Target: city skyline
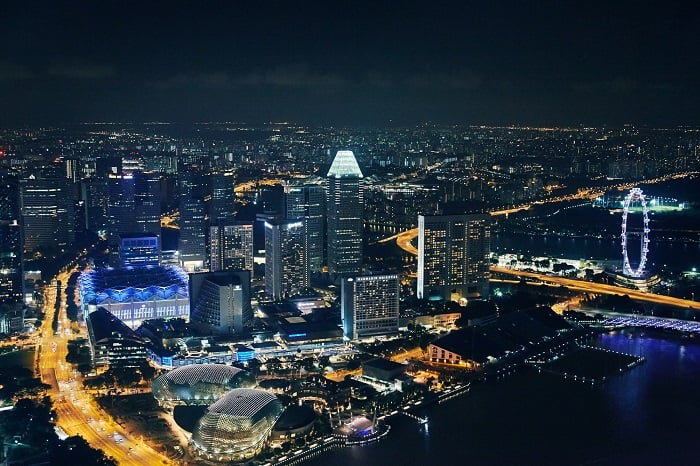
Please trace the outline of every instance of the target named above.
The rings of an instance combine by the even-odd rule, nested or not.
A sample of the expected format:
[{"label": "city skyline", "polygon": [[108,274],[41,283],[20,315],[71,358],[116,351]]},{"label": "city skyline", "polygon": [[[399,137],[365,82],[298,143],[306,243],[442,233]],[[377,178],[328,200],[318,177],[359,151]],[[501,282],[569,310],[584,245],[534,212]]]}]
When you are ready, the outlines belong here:
[{"label": "city skyline", "polygon": [[625,123],[668,126],[698,124],[700,92],[694,84],[700,68],[700,55],[694,33],[700,26],[696,6],[688,2],[600,2],[584,6],[562,2],[501,2],[493,5],[470,2],[441,2],[428,8],[420,2],[376,2],[342,6],[317,2],[305,3],[303,8],[283,3],[258,6],[217,3],[200,6],[172,1],[165,9],[158,3],[114,2],[60,4],[41,2],[3,2],[0,12],[5,19],[5,46],[0,53],[0,95],[7,110],[0,117],[1,125],[61,124],[90,121],[243,121],[251,123],[290,121],[318,125],[408,125],[428,121],[447,124],[601,125]]},{"label": "city skyline", "polygon": [[692,463],[697,403],[700,315],[696,299],[700,285],[700,93],[700,8],[688,1],[536,2],[414,1],[264,3],[9,0],[0,4],[4,47],[0,48],[0,310],[0,436],[5,439],[0,463],[183,464],[240,461],[280,465],[415,464],[467,462],[477,464]]},{"label": "city skyline", "polygon": [[[518,422],[518,410],[529,409],[526,421],[542,440],[528,451],[533,465],[556,448],[576,462],[606,456],[608,442],[616,446],[639,437],[636,432],[609,439],[599,420],[613,414],[608,398],[588,397],[586,409],[602,413],[587,423],[584,413],[556,422],[557,414],[577,408],[587,393],[611,393],[618,382],[631,386],[615,402],[634,401],[635,413],[620,422],[636,422],[644,371],[668,344],[644,334],[644,349],[629,348],[632,340],[609,326],[672,330],[684,346],[697,331],[698,254],[697,201],[700,160],[699,132],[692,129],[460,127],[421,125],[411,129],[348,129],[271,125],[266,128],[216,124],[195,126],[188,137],[160,134],[160,124],[0,130],[3,233],[9,245],[2,255],[14,275],[13,256],[24,262],[24,294],[16,295],[10,280],[0,281],[1,294],[10,298],[0,315],[1,344],[11,353],[28,351],[27,370],[50,396],[57,415],[47,423],[82,438],[121,465],[247,458],[272,463],[349,464],[342,447],[382,440],[376,449],[356,449],[364,464],[386,464],[385,453],[450,462],[465,446],[439,442],[456,434],[471,440],[468,450],[495,457],[498,465],[522,457],[518,436],[503,435],[502,422]],[[619,247],[649,223],[649,275],[625,276]],[[208,413],[188,426],[173,409],[156,371],[170,371],[185,405],[190,394]],[[0,419],[0,428],[9,438],[26,439],[22,425]],[[251,440],[250,448],[240,452],[222,440],[234,436]],[[417,422],[423,442],[411,442],[411,433],[392,427]],[[641,189],[650,196],[647,208],[632,205],[631,195]],[[39,204],[24,187],[35,185],[51,195]],[[242,378],[258,386],[242,394],[228,383]],[[59,245],[56,224],[70,226],[71,240]],[[261,422],[262,400],[282,403]],[[230,414],[216,430],[208,427],[217,413]],[[566,425],[564,438],[551,433],[551,425]],[[630,247],[629,265],[645,262]],[[665,393],[646,410],[650,414],[668,398]],[[15,347],[20,340],[35,342],[36,350]],[[473,436],[475,432],[497,440],[495,447]],[[687,353],[670,350],[684,366]],[[669,426],[686,419],[671,412]],[[38,233],[41,244],[20,241]],[[513,392],[489,400],[501,387]],[[396,443],[421,444],[419,452]],[[155,413],[168,421],[154,425]],[[661,365],[679,376],[677,366]],[[685,374],[673,382],[685,386]],[[444,407],[450,419],[439,420]]]}]

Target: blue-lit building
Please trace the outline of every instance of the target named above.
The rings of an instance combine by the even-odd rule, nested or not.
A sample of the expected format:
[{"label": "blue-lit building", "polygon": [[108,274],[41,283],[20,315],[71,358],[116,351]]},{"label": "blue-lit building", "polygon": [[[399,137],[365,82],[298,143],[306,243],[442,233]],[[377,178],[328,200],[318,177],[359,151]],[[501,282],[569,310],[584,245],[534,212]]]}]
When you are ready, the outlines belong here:
[{"label": "blue-lit building", "polygon": [[123,232],[154,233],[160,233],[160,175],[137,171],[131,172],[126,172],[119,174],[110,174],[107,179],[108,201],[106,212],[107,216],[107,233],[112,244],[116,244],[119,234]]},{"label": "blue-lit building", "polygon": [[111,269],[97,269],[83,272],[79,279],[80,296],[83,310],[86,315],[100,307],[108,311],[132,328],[138,327],[143,320],[149,319],[178,317],[188,319],[190,311],[187,274],[178,267],[150,267]]},{"label": "blue-lit building", "polygon": [[154,234],[142,233],[120,233],[119,238],[119,254],[121,267],[139,267],[158,266],[160,252],[158,236]]}]

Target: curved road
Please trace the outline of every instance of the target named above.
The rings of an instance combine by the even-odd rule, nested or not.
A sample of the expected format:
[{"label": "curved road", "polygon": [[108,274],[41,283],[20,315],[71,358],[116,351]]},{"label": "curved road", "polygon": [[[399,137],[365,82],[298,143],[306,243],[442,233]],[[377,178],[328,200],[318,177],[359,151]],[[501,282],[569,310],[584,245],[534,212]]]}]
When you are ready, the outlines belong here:
[{"label": "curved road", "polygon": [[[563,286],[576,290],[602,294],[628,295],[632,299],[679,307],[695,309],[700,308],[700,304],[695,301],[639,291],[626,288],[542,274],[492,266],[490,269],[492,273],[499,273],[524,278],[534,279],[541,282]],[[382,243],[395,240],[398,247],[410,254],[418,256],[418,248],[413,244],[419,233],[417,227],[378,241]],[[593,199],[604,193],[600,189],[580,190],[577,194],[553,198],[535,203],[558,202],[579,199]],[[681,173],[662,177],[651,180],[645,180],[644,183],[655,183],[674,178],[686,177],[695,173]],[[509,209],[491,212],[491,215],[505,215],[522,210],[530,209],[530,204]],[[624,183],[606,188],[608,190],[612,189],[625,190],[640,183]]]},{"label": "curved road", "polygon": [[[70,329],[70,324],[65,313],[65,299],[60,305],[58,330],[54,336],[52,324],[56,299],[56,280],[48,288],[45,303],[46,314],[41,328],[40,345],[37,349],[37,362],[42,381],[52,386],[50,393],[57,415],[56,424],[70,436],[80,435],[94,448],[99,448],[107,455],[112,457],[121,465],[168,465],[172,463],[168,458],[154,451],[140,439],[133,439],[103,411],[96,408],[89,394],[84,391],[81,383],[76,379],[78,375],[66,361],[68,339],[75,338]],[[60,274],[56,277],[64,286],[75,269]],[[81,329],[81,336],[85,336],[85,329]]]}]

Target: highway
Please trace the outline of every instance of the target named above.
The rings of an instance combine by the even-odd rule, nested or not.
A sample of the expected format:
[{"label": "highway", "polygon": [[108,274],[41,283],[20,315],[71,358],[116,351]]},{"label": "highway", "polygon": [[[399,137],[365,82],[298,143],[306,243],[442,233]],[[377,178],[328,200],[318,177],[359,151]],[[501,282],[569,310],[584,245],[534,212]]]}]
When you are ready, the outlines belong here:
[{"label": "highway", "polygon": [[56,298],[56,279],[62,283],[61,294],[70,276],[76,269],[61,272],[47,289],[45,300],[46,313],[41,329],[37,351],[37,366],[43,382],[53,386],[49,393],[57,415],[56,424],[70,436],[80,435],[94,448],[101,449],[107,455],[112,457],[121,465],[138,465],[173,464],[170,460],[154,451],[141,440],[133,439],[103,411],[98,409],[88,393],[83,389],[79,374],[66,362],[67,342],[76,337],[87,337],[86,329],[82,327],[78,335],[72,333],[66,314],[65,298],[59,308],[58,330],[55,335],[52,328]]},{"label": "highway", "polygon": [[[491,266],[491,273],[497,273],[524,278],[534,279],[543,283],[565,286],[573,290],[602,294],[628,295],[631,299],[685,308],[699,309],[699,302],[664,295],[660,295],[616,286],[596,283],[548,275],[544,274]],[[393,236],[398,246],[409,254],[417,255],[419,250],[412,244],[419,232],[415,228]]]},{"label": "highway", "polygon": [[626,295],[635,300],[650,302],[685,308],[691,308],[695,309],[700,308],[699,303],[695,301],[650,293],[611,285],[596,283],[573,279],[511,269],[491,266],[491,273],[500,273],[525,278],[535,279],[543,283],[566,287],[573,290],[602,294]]},{"label": "highway", "polygon": [[[695,301],[650,293],[626,288],[548,275],[544,274],[490,266],[491,273],[499,273],[516,277],[533,279],[543,283],[564,286],[573,290],[602,294],[626,295],[635,300],[650,302],[684,308],[699,309],[700,305]],[[418,255],[418,250],[414,242],[418,235],[418,228],[414,228],[380,240],[380,242],[396,241],[397,246],[409,254]],[[512,209],[506,211],[492,212],[492,215],[501,215],[509,213]],[[601,193],[585,192],[586,196],[595,197]],[[668,177],[663,178],[651,181],[662,181]],[[557,201],[562,200],[557,197]],[[630,186],[626,184],[621,186]]]},{"label": "highway", "polygon": [[[664,295],[660,295],[616,286],[596,283],[544,274],[491,266],[490,269],[491,273],[499,273],[516,277],[533,279],[543,283],[566,287],[573,290],[602,294],[627,295],[632,299],[685,308],[699,309],[699,302]],[[418,233],[416,228],[395,235],[396,242],[399,247],[410,254],[417,255],[418,251],[413,242]]]}]

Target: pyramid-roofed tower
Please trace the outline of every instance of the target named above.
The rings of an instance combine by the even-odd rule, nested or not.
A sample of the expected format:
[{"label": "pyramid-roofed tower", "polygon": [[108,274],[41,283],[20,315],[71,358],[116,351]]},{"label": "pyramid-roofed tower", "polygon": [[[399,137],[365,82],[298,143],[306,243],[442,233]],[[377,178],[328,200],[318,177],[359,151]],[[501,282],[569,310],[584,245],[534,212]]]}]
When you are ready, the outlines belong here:
[{"label": "pyramid-roofed tower", "polygon": [[327,222],[328,268],[330,273],[339,277],[351,276],[361,273],[363,262],[363,251],[362,247],[363,233],[363,176],[353,152],[348,150],[339,150],[336,155],[328,172]]},{"label": "pyramid-roofed tower", "polygon": [[356,159],[352,151],[348,150],[339,150],[334,158],[327,175],[329,177],[333,177],[337,178],[344,177],[355,177],[364,178]]}]

